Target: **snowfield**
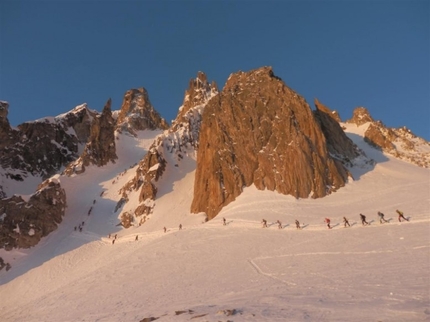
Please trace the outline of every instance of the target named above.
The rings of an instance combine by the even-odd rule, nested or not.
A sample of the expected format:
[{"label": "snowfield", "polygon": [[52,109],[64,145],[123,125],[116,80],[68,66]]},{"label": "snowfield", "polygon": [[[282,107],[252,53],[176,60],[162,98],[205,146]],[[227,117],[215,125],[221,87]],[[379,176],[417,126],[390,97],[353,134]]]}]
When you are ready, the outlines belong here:
[{"label": "snowfield", "polygon": [[[204,222],[204,214],[189,214],[193,193],[195,161],[193,154],[183,159],[177,167],[169,167],[162,179],[162,187],[151,219],[141,226],[124,229],[118,226],[120,213],[114,211],[120,196],[117,191],[134,176],[135,166],[159,132],[143,132],[136,138],[119,134],[117,145],[119,159],[117,163],[101,168],[87,168],[86,173],[68,178],[61,175],[58,179],[66,190],[68,203],[66,214],[58,229],[32,249],[7,252],[0,250],[0,257],[13,266],[8,272],[0,271],[0,321],[52,322],[67,321],[137,321],[156,319],[161,321],[430,321],[430,171],[383,154],[362,142],[363,127],[347,127],[348,134],[377,164],[358,163],[351,171],[355,179],[336,192],[322,199],[297,199],[268,191],[259,191],[253,186],[245,189],[243,194],[230,204],[212,221]],[[410,222],[398,222],[395,209],[401,209]],[[361,226],[359,213],[366,215],[371,226]],[[380,224],[377,211],[383,212],[389,223]],[[331,218],[333,228],[328,230],[323,221],[325,217]],[[351,227],[343,228],[342,216],[349,218]],[[304,229],[296,230],[294,222],[297,218]],[[73,228],[85,222],[81,233]],[[262,228],[262,218],[268,221],[268,228]],[[276,220],[282,221],[282,229],[278,229]],[[111,244],[115,233],[118,239]]]}]

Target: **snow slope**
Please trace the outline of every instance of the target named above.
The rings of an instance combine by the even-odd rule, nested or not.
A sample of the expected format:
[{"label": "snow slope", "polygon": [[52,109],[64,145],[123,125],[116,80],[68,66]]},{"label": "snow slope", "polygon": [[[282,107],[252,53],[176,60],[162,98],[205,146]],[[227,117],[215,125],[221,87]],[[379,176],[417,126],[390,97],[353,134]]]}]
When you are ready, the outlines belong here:
[{"label": "snow slope", "polygon": [[[315,200],[294,198],[250,187],[212,221],[203,224],[203,215],[189,214],[194,180],[194,161],[190,158],[162,178],[172,187],[166,187],[157,201],[153,216],[145,225],[124,230],[117,226],[119,214],[113,211],[119,198],[118,191],[133,173],[133,167],[158,132],[143,132],[138,139],[121,136],[117,146],[120,150],[118,162],[100,169],[88,169],[84,174],[70,178],[60,177],[68,197],[68,207],[63,224],[37,246],[29,250],[0,251],[0,256],[13,265],[11,271],[0,271],[0,321],[138,321],[152,317],[162,321],[317,321],[430,321],[430,171],[382,154],[362,141],[360,128],[351,128],[348,135],[371,157],[378,162],[374,165],[357,164],[353,171],[354,181],[330,196]],[[395,209],[402,209],[411,221],[398,223]],[[377,210],[384,212],[391,223],[378,224]],[[359,213],[365,214],[372,225],[363,227],[359,221]],[[342,216],[348,217],[352,226],[343,229]],[[331,217],[333,229],[328,230],[322,220]],[[305,226],[302,230],[296,230],[294,224],[296,218]],[[107,234],[119,234],[114,245]],[[262,217],[268,221],[269,228],[261,228]],[[82,233],[73,229],[85,221]],[[276,220],[282,221],[283,229],[277,229]],[[227,222],[226,226],[221,225],[223,216]]]}]

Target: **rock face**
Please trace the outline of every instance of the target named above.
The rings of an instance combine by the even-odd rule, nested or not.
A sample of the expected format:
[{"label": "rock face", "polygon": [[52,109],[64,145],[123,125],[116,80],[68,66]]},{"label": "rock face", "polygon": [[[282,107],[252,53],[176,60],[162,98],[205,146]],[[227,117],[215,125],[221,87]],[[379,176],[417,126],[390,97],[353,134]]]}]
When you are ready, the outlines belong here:
[{"label": "rock face", "polygon": [[[7,117],[7,108],[2,104],[0,120],[1,125],[0,136],[0,164],[2,168],[12,170],[10,176],[20,180],[28,174],[39,176],[45,179],[53,175],[79,156],[79,150],[87,141],[89,134],[90,120],[94,116],[94,112],[90,111],[85,104],[77,107],[71,111],[55,118],[43,119],[32,122],[27,122],[20,125],[15,129],[11,129]],[[19,176],[15,172],[20,172]]]},{"label": "rock face", "polygon": [[315,117],[320,123],[320,125],[326,139],[328,150],[332,157],[342,161],[345,164],[350,164],[350,161],[363,153],[357,147],[345,134],[339,123],[341,120],[337,112],[333,112],[327,107],[322,104],[315,98],[315,105],[316,109],[314,112]]},{"label": "rock face", "polygon": [[397,128],[390,128],[386,126],[380,121],[374,121],[367,110],[367,109],[361,107],[354,110],[353,118],[346,122],[354,124],[358,126],[368,126],[364,134],[364,140],[369,144],[374,147],[399,159],[410,162],[422,167],[429,168],[430,166],[430,144],[422,138],[416,136],[412,131],[405,127]]},{"label": "rock face", "polygon": [[28,248],[37,244],[42,237],[46,236],[51,232],[56,229],[58,224],[61,222],[65,212],[66,204],[66,195],[64,189],[62,189],[57,176],[47,180],[40,184],[37,191],[26,202],[22,197],[15,195],[10,198],[0,200],[0,247],[10,251],[13,248]]},{"label": "rock face", "polygon": [[[327,141],[320,124],[326,122],[317,119],[304,99],[284,84],[282,80],[274,75],[271,67],[264,67],[247,73],[241,72],[231,75],[221,93],[210,100],[204,109],[200,134],[194,190],[194,197],[191,208],[192,213],[205,212],[209,219],[215,217],[222,208],[233,200],[247,187],[253,184],[259,189],[266,189],[292,195],[297,198],[322,197],[344,185],[350,175],[341,162],[344,157],[334,158],[330,155]],[[319,119],[325,118],[323,112],[318,111]]]},{"label": "rock face", "polygon": [[316,110],[326,114],[326,115],[331,117],[333,119],[338,123],[342,122],[340,116],[337,111],[333,111],[329,108],[318,101],[318,99],[315,99],[314,102],[316,109]]},{"label": "rock face", "polygon": [[153,107],[149,99],[149,96],[145,88],[141,88],[137,89],[131,89],[125,93],[121,109],[118,116],[116,128],[120,131],[126,131],[134,135],[136,131],[147,130],[166,129],[170,126],[159,114]]},{"label": "rock face", "polygon": [[369,122],[373,122],[374,121],[369,112],[365,107],[359,107],[355,109],[354,109],[352,118],[346,121],[348,123],[352,123],[357,125],[358,126],[362,125]]},{"label": "rock face", "polygon": [[[215,83],[209,84],[205,73],[199,72],[197,78],[191,80],[185,94],[183,105],[180,107],[179,112],[170,129],[157,137],[145,156],[139,163],[135,176],[121,189],[122,197],[116,208],[117,211],[121,209],[121,222],[124,227],[129,227],[134,223],[142,224],[148,219],[153,210],[158,189],[157,184],[167,167],[181,167],[181,161],[185,158],[194,158],[195,150],[198,146],[200,128],[203,110],[210,99],[218,94],[218,90]],[[139,205],[134,209],[128,208],[126,204],[129,198],[129,194],[134,191],[139,191]]]},{"label": "rock face", "polygon": [[0,101],[0,149],[2,149],[9,144],[14,141],[14,132],[11,128],[7,117],[8,113],[9,104],[8,103],[4,101]]},{"label": "rock face", "polygon": [[85,167],[90,165],[103,166],[110,162],[114,162],[117,158],[115,144],[115,121],[112,116],[111,107],[111,100],[109,99],[104,107],[101,115],[97,115],[93,120],[91,124],[90,135],[89,140],[81,156],[75,161],[69,164],[65,172],[68,176],[74,173],[78,174],[85,171]]}]

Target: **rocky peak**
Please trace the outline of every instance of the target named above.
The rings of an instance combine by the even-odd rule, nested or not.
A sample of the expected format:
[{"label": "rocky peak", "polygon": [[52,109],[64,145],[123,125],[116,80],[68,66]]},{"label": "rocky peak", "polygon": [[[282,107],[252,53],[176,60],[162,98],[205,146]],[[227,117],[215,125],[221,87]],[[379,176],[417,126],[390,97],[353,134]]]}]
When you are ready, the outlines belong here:
[{"label": "rocky peak", "polygon": [[75,173],[79,174],[85,171],[85,167],[90,165],[103,166],[110,162],[114,162],[117,159],[115,142],[115,121],[113,118],[111,110],[111,99],[109,99],[105,105],[101,114],[96,116],[93,120],[91,126],[89,142],[87,143],[81,156],[74,162],[70,163],[65,171],[66,175],[71,175]]},{"label": "rocky peak", "polygon": [[[134,177],[121,189],[122,197],[116,208],[122,210],[120,217],[123,227],[129,227],[131,222],[144,223],[149,217],[153,210],[158,189],[158,181],[168,167],[177,168],[181,167],[181,161],[185,158],[194,158],[196,148],[198,148],[199,136],[202,114],[206,105],[210,99],[218,94],[218,92],[215,82],[209,84],[205,73],[199,72],[197,78],[190,80],[188,89],[186,90],[183,105],[179,108],[179,112],[170,129],[159,135],[153,143],[144,158],[140,161]],[[134,209],[128,208],[126,204],[129,192],[140,189],[139,200],[139,205]]]},{"label": "rocky peak", "polygon": [[98,113],[89,109],[86,103],[77,106],[69,112],[55,118],[57,122],[61,123],[65,129],[71,128],[75,131],[78,141],[85,144],[87,142],[90,135],[90,129],[92,121]]},{"label": "rocky peak", "polygon": [[354,109],[352,118],[346,121],[348,123],[357,124],[355,125],[360,126],[368,122],[372,122],[374,121],[369,112],[365,107],[358,107]]},{"label": "rocky peak", "polygon": [[39,176],[45,179],[60,171],[60,169],[78,158],[79,149],[86,143],[89,136],[90,120],[96,113],[90,112],[85,106],[78,110],[76,109],[53,118],[46,118],[34,121],[22,123],[15,129],[10,128],[6,118],[7,125],[1,126],[0,135],[0,164],[5,169],[21,170],[23,177],[30,173],[35,176]]},{"label": "rocky peak", "polygon": [[168,124],[153,107],[149,99],[149,95],[145,88],[141,88],[128,90],[125,94],[121,108],[117,120],[117,129],[120,131],[127,131],[133,135],[136,131],[145,130],[168,129]]},{"label": "rocky peak", "polygon": [[179,112],[172,126],[175,131],[178,127],[178,126],[189,118],[185,115],[189,114],[189,111],[197,108],[197,112],[201,114],[198,108],[200,106],[204,106],[209,100],[211,98],[217,94],[218,90],[216,82],[214,81],[210,84],[207,80],[206,74],[200,71],[199,71],[196,78],[190,80],[188,89],[185,92],[183,103],[179,110]]},{"label": "rocky peak", "polygon": [[329,108],[318,101],[319,100],[315,98],[314,103],[317,111],[319,111],[334,119],[336,122],[340,123],[341,121],[340,115],[339,115],[337,111],[333,111]]},{"label": "rocky peak", "polygon": [[274,75],[271,67],[265,67],[247,72],[239,72],[231,75],[222,91],[208,102],[204,110],[200,134],[194,190],[194,197],[191,208],[192,213],[205,212],[209,219],[217,215],[220,210],[238,196],[244,188],[253,184],[260,190],[266,189],[292,195],[297,198],[322,197],[343,186],[348,178],[348,172],[339,160],[331,157],[327,145],[327,141],[319,123],[304,98],[286,86],[280,78]]}]

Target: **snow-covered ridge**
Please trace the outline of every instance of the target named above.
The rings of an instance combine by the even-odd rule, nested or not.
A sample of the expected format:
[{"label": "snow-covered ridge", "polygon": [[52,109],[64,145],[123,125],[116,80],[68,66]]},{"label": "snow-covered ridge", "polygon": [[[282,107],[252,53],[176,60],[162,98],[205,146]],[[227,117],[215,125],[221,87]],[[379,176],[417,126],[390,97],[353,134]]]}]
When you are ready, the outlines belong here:
[{"label": "snow-covered ridge", "polygon": [[422,138],[418,137],[405,127],[397,128],[389,128],[379,121],[371,121],[358,126],[352,123],[344,123],[340,124],[347,130],[351,130],[356,131],[365,138],[368,143],[381,149],[385,153],[393,156],[401,160],[426,168],[430,168],[430,143]]}]

